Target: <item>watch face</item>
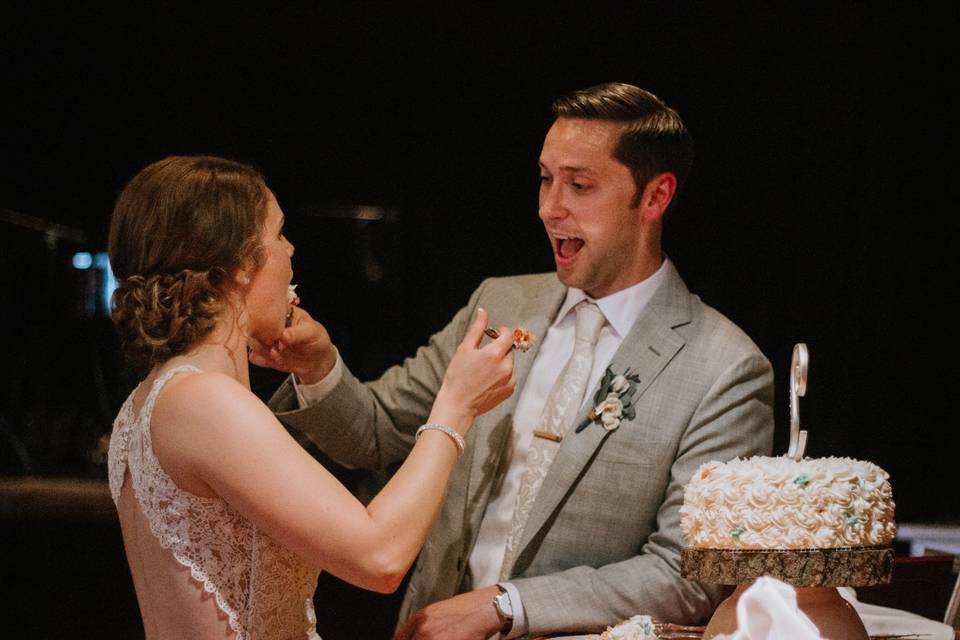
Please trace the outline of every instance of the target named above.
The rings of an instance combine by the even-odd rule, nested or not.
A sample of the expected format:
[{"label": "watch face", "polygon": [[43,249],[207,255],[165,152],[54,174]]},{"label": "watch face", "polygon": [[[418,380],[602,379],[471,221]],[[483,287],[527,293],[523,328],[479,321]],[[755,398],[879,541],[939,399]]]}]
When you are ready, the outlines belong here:
[{"label": "watch face", "polygon": [[501,592],[494,599],[495,606],[498,612],[505,618],[512,619],[513,615],[511,603],[509,596],[506,592]]}]

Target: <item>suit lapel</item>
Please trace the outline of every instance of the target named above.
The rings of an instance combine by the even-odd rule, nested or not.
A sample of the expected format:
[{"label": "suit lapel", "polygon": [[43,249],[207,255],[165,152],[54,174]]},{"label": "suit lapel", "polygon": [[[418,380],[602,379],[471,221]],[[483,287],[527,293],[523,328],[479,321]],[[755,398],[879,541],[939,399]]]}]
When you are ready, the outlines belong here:
[{"label": "suit lapel", "polygon": [[[644,394],[650,385],[684,345],[683,339],[674,331],[676,327],[689,322],[689,292],[672,265],[668,264],[667,278],[636,322],[613,357],[610,366],[616,374],[622,373],[628,367],[640,377],[634,401],[639,414],[643,410]],[[574,428],[585,420],[591,406],[589,402],[562,442],[529,514],[520,543],[517,565],[523,566],[525,549],[570,490],[609,433],[598,424],[591,424],[578,434]],[[633,426],[625,420],[618,428],[627,430]],[[600,385],[591,390],[591,402]]]},{"label": "suit lapel", "polygon": [[[513,417],[519,396],[547,331],[565,297],[566,288],[554,278],[550,285],[533,291],[515,308],[491,309],[491,322],[514,323],[514,326],[524,326],[535,336],[539,338],[533,349],[525,353],[515,353],[515,392],[510,398],[493,409],[474,425],[468,436],[469,448],[471,452],[470,469],[464,516],[465,529],[475,537],[503,453],[506,440],[513,427]],[[468,540],[468,549],[472,547],[473,540]]]}]

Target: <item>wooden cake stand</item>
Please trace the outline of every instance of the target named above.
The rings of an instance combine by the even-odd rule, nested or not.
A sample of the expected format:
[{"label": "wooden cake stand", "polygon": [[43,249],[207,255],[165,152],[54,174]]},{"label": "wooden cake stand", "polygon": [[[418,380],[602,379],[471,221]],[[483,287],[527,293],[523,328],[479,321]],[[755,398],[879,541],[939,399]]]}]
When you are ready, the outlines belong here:
[{"label": "wooden cake stand", "polygon": [[737,630],[736,607],[739,597],[757,577],[770,576],[796,587],[798,606],[817,627],[822,637],[831,640],[870,640],[857,612],[836,590],[837,586],[863,587],[889,583],[895,555],[889,546],[823,549],[774,550],[683,549],[681,553],[682,573],[684,578],[700,582],[738,586],[733,594],[721,603],[706,628],[702,639],[707,640],[721,634],[731,634]]}]

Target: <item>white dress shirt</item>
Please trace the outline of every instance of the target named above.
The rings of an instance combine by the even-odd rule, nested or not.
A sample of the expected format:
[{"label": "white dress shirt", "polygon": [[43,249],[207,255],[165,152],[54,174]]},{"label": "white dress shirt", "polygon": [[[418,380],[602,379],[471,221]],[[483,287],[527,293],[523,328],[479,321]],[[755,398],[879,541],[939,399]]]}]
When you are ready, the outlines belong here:
[{"label": "white dress shirt", "polygon": [[[501,481],[494,486],[478,534],[478,538],[469,558],[469,568],[474,589],[496,584],[505,554],[505,548],[521,480],[526,470],[526,455],[547,397],[573,351],[576,319],[573,309],[577,303],[590,298],[583,290],[570,288],[554,321],[543,338],[535,360],[519,397],[514,415],[512,439],[505,453],[507,470]],[[635,285],[594,301],[607,319],[597,343],[590,377],[583,399],[585,403],[629,331],[665,278],[667,264],[666,259],[652,276]],[[342,376],[342,364],[338,353],[336,366],[324,379],[313,385],[300,384],[292,377],[301,406],[317,402],[337,385]],[[500,583],[510,596],[514,617],[513,626],[505,638],[514,638],[525,634],[528,626],[518,591],[509,583]]]},{"label": "white dress shirt", "polygon": [[[527,467],[526,456],[548,395],[573,352],[576,318],[574,308],[580,301],[591,298],[581,289],[570,288],[553,323],[547,331],[519,397],[514,416],[512,438],[504,455],[508,457],[503,464],[509,465],[501,482],[494,486],[469,561],[473,587],[477,588],[497,583],[505,554],[506,541],[510,530],[520,484]],[[666,271],[665,263],[650,277],[635,285],[594,301],[606,319],[596,346],[593,365],[581,406],[592,399],[592,392],[624,339],[664,279]],[[507,638],[518,637],[526,633],[527,625],[518,592],[508,583],[500,584],[510,595],[514,616],[513,626]]]}]

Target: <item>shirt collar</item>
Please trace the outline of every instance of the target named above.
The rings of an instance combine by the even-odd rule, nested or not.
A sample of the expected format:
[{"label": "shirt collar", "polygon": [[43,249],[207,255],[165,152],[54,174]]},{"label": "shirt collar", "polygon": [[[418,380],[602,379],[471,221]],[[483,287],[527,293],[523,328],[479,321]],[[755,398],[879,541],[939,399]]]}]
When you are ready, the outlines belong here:
[{"label": "shirt collar", "polygon": [[621,339],[625,337],[632,327],[666,277],[668,260],[665,258],[658,270],[643,281],[599,299],[594,299],[581,289],[568,288],[564,302],[561,306],[553,324],[555,326],[562,322],[576,305],[583,300],[590,300],[598,306],[608,322]]}]

